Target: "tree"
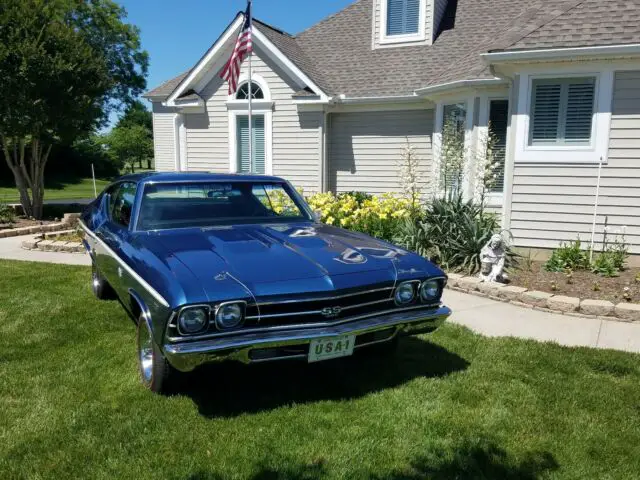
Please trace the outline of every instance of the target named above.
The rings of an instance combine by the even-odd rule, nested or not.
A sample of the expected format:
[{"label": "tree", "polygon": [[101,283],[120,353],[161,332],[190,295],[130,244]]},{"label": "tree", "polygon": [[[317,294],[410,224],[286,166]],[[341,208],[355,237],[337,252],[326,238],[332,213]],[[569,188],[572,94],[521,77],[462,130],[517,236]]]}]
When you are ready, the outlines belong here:
[{"label": "tree", "polygon": [[139,100],[129,106],[122,117],[110,133],[104,136],[103,140],[114,161],[126,166],[134,173],[136,162],[141,169],[142,163],[146,162],[148,170],[152,168],[152,161],[154,156],[153,141],[152,115]]},{"label": "tree", "polygon": [[123,22],[127,11],[110,0],[2,0],[0,7],[0,122],[0,140],[5,159],[13,175],[25,213],[30,216],[41,218],[44,195],[44,171],[53,143],[58,142],[67,144],[105,124],[110,112],[132,102],[145,88],[148,56],[141,48],[138,28]]}]

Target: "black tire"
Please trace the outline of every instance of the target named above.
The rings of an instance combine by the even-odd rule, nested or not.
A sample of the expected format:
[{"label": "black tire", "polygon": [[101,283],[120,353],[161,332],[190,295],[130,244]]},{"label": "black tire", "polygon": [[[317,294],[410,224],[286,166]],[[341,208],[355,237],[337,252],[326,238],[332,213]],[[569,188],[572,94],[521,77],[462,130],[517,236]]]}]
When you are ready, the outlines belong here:
[{"label": "black tire", "polygon": [[116,297],[115,291],[113,289],[99,271],[96,266],[94,261],[92,264],[92,290],[95,296],[100,300],[114,300]]},{"label": "black tire", "polygon": [[154,340],[146,320],[141,315],[138,322],[136,338],[137,352],[137,359],[139,374],[143,386],[154,393],[165,394],[170,392],[173,381],[177,375],[177,371],[171,366]]}]

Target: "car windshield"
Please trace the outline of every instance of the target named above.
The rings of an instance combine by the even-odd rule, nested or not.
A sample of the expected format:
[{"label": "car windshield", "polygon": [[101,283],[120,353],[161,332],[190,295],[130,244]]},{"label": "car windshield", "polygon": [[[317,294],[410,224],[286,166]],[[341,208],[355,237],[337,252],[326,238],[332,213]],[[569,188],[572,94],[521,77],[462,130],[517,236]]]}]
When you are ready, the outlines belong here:
[{"label": "car windshield", "polygon": [[141,202],[137,230],[151,230],[228,225],[243,223],[276,223],[286,221],[298,221],[311,219],[299,200],[292,193],[288,184],[269,182],[228,181],[221,182],[150,184],[145,186]]}]

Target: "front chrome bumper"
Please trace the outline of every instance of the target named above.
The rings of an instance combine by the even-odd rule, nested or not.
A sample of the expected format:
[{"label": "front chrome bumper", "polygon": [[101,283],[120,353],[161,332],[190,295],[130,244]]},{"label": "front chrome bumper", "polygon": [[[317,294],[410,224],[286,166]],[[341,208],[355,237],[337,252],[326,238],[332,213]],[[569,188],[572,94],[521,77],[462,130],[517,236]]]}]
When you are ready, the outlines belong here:
[{"label": "front chrome bumper", "polygon": [[[188,372],[205,363],[227,360],[235,360],[244,363],[250,363],[299,358],[306,358],[308,354],[308,345],[315,339],[349,335],[356,335],[356,348],[392,340],[396,335],[415,335],[435,331],[451,314],[451,310],[444,305],[439,308],[389,314],[323,327],[286,330],[246,334],[178,344],[166,343],[163,348],[164,354],[171,365],[179,371]],[[375,334],[384,333],[382,337]]]}]

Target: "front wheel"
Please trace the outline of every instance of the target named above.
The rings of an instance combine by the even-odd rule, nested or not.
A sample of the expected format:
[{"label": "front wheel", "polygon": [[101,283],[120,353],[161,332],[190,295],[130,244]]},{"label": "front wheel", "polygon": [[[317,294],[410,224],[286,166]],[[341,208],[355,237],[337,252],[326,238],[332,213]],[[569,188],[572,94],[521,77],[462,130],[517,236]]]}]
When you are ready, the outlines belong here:
[{"label": "front wheel", "polygon": [[155,393],[167,393],[170,387],[171,381],[175,376],[176,372],[168,362],[166,358],[154,340],[150,329],[146,319],[141,315],[138,322],[137,331],[137,343],[139,374],[143,385],[148,389]]}]

